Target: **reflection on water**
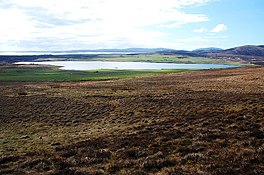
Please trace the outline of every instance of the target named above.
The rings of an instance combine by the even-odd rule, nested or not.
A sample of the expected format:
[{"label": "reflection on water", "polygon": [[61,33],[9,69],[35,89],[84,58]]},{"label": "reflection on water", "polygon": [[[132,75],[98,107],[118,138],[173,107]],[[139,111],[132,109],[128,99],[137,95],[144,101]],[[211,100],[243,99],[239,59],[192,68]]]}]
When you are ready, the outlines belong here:
[{"label": "reflection on water", "polygon": [[164,69],[204,69],[223,68],[227,68],[238,67],[233,65],[213,64],[187,64],[167,63],[156,63],[136,62],[113,62],[93,61],[46,61],[44,62],[18,62],[15,64],[46,64],[50,65],[61,66],[61,69],[68,70],[87,70],[108,69],[117,69],[121,70],[134,69],[157,69],[155,70]]}]

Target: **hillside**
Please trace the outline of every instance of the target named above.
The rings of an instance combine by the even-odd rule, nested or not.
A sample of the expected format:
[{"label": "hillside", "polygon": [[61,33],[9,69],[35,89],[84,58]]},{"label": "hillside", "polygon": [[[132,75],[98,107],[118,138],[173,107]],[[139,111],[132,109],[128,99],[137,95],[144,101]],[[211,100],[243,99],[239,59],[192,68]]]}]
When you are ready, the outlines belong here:
[{"label": "hillside", "polygon": [[249,45],[247,46],[236,47],[234,48],[228,49],[223,51],[223,53],[227,54],[238,55],[251,56],[255,56],[264,57],[264,46],[257,46]]},{"label": "hillside", "polygon": [[259,67],[197,71],[115,81],[47,83],[0,83],[0,174],[34,174],[51,175],[68,174],[85,175],[94,174],[107,175],[111,174],[126,175],[178,175],[190,174],[227,175],[232,174],[255,175],[264,174],[264,102],[264,68]]},{"label": "hillside", "polygon": [[260,46],[248,45],[246,46],[244,46],[236,47],[224,50],[210,51],[205,51],[199,52],[197,53],[201,55],[200,56],[213,58],[216,59],[225,59],[238,61],[242,61],[253,64],[264,65],[264,46]]}]

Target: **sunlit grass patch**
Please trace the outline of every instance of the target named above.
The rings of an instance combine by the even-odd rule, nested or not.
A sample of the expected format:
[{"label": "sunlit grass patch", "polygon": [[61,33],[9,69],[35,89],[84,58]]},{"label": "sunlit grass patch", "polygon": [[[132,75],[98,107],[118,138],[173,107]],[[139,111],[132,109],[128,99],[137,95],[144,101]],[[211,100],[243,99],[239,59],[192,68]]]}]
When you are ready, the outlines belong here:
[{"label": "sunlit grass patch", "polygon": [[158,74],[162,74],[178,72],[190,71],[191,70],[179,69],[172,70],[174,69],[150,70],[112,70],[108,69],[96,70],[83,71],[65,70],[61,70],[57,68],[38,67],[34,68],[16,67],[10,68],[1,68],[0,75],[0,81],[9,81],[32,82],[40,82],[73,81],[106,80],[111,80],[125,78],[130,78],[144,76],[148,76]]}]

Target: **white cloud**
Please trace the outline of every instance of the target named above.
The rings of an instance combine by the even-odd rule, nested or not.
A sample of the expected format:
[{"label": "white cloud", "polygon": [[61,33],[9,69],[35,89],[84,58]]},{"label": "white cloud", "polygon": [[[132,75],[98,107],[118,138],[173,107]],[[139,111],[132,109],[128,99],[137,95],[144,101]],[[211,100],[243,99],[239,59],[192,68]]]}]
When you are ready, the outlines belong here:
[{"label": "white cloud", "polygon": [[[222,32],[227,30],[227,26],[224,24],[218,24],[218,25],[213,28],[214,29],[209,30],[209,31],[210,32],[215,33],[217,33]],[[196,33],[203,33],[208,32],[207,28],[201,27],[203,28],[194,29],[193,32]]]},{"label": "white cloud", "polygon": [[211,32],[216,33],[223,32],[221,31],[226,31],[227,30],[227,26],[224,24],[218,24],[218,25],[214,27],[211,31]]},{"label": "white cloud", "polygon": [[[31,49],[22,44],[26,42],[31,42],[37,44],[41,42],[43,46],[42,49],[74,49],[90,47],[98,48],[103,47],[126,47],[136,45],[148,46],[149,43],[157,43],[163,39],[168,34],[161,28],[166,27],[172,28],[179,27],[191,23],[209,21],[208,17],[204,14],[191,14],[183,12],[183,8],[189,6],[194,6],[206,3],[214,0],[121,0],[69,0],[65,1],[57,0],[2,0],[0,3],[0,46],[7,46],[12,41],[16,41],[19,48],[19,40],[21,49]],[[149,31],[149,26],[160,26],[160,31]],[[61,44],[66,41],[70,42],[67,44]],[[49,42],[45,42],[46,37]],[[48,45],[54,45],[51,47]]]},{"label": "white cloud", "polygon": [[207,32],[207,29],[205,28],[201,28],[193,30],[193,32],[198,33],[202,33]]}]

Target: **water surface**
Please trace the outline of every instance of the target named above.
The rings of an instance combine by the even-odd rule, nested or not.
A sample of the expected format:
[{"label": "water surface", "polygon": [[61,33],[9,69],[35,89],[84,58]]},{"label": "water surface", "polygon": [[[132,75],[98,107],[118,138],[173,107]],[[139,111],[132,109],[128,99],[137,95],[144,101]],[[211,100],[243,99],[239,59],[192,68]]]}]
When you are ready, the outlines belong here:
[{"label": "water surface", "polygon": [[238,67],[233,65],[217,64],[189,64],[167,63],[157,63],[135,62],[117,62],[95,61],[45,61],[43,62],[18,62],[15,64],[41,64],[48,65],[61,66],[60,70],[61,69],[68,70],[88,70],[109,69],[130,70],[155,69],[153,70],[167,69],[206,69],[223,68],[227,68]]}]

